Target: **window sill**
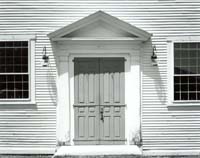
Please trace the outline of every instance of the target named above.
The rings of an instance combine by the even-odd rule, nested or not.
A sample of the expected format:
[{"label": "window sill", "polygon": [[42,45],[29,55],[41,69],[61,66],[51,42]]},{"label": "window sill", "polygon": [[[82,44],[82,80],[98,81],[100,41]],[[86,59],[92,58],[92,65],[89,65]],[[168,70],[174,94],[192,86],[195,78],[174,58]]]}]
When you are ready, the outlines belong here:
[{"label": "window sill", "polygon": [[173,102],[170,104],[168,104],[168,107],[177,107],[175,106],[180,107],[185,107],[190,106],[188,107],[195,106],[200,106],[200,101],[197,101],[193,102]]},{"label": "window sill", "polygon": [[0,101],[0,105],[36,105],[36,102],[32,102],[28,101],[27,102],[25,101]]}]

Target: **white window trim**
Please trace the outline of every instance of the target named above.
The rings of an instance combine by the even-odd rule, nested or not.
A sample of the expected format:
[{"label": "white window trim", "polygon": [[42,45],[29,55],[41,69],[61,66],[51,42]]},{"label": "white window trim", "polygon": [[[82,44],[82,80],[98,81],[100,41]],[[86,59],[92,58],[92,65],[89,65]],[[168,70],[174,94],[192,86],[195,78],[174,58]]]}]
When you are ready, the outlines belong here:
[{"label": "white window trim", "polygon": [[0,37],[0,41],[28,41],[28,56],[29,54],[28,60],[29,68],[28,66],[29,74],[29,98],[27,99],[0,99],[0,105],[10,105],[27,104],[36,104],[35,97],[35,43],[36,39],[35,36],[31,35],[6,35],[8,36]]},{"label": "white window trim", "polygon": [[193,101],[187,100],[189,101],[185,100],[175,101],[174,98],[174,83],[173,79],[174,75],[174,43],[178,43],[178,42],[182,43],[187,42],[200,42],[200,36],[183,36],[179,37],[172,37],[167,39],[167,55],[168,53],[167,59],[168,83],[168,105],[171,106],[169,105],[175,106],[173,105],[180,106],[186,106],[200,105],[200,100]]}]

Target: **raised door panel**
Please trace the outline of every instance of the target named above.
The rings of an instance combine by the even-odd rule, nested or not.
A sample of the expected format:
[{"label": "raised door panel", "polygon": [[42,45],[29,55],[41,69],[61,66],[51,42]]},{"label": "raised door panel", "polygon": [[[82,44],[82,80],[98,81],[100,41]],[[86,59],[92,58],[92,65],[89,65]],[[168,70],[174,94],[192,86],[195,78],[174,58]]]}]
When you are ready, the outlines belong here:
[{"label": "raised door panel", "polygon": [[75,95],[74,93],[75,99],[74,109],[75,115],[75,138],[74,140],[75,144],[98,144],[99,134],[99,68],[98,59],[90,58],[75,58],[74,63],[74,73],[75,81],[74,79],[75,91]]},{"label": "raised door panel", "polygon": [[74,82],[75,88],[75,104],[86,105],[98,105],[99,103],[99,68],[98,59],[94,58],[75,58],[74,61],[75,62],[74,67],[74,72],[75,84]]},{"label": "raised door panel", "polygon": [[100,110],[103,111],[102,116],[99,116],[103,118],[102,120],[101,118],[100,125],[100,143],[103,144],[122,144],[124,143],[125,135],[125,128],[124,113],[125,113],[124,109],[125,105],[124,96],[125,96],[124,91],[125,84],[124,71],[124,58],[102,58],[104,59],[100,59]]}]

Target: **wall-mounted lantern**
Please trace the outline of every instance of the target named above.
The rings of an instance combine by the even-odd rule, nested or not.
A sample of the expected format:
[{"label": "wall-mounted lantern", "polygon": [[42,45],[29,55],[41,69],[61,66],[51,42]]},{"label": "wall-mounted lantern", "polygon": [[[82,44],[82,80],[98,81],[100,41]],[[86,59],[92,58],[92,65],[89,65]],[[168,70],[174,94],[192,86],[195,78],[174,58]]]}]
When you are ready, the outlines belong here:
[{"label": "wall-mounted lantern", "polygon": [[44,46],[42,54],[43,54],[42,57],[42,61],[43,59],[42,64],[43,67],[47,67],[49,62],[49,56],[47,56],[46,50],[46,46]]},{"label": "wall-mounted lantern", "polygon": [[156,50],[156,46],[153,46],[153,49],[151,58],[152,64],[153,66],[157,66],[158,65],[157,61],[157,57],[156,52],[157,54]]}]

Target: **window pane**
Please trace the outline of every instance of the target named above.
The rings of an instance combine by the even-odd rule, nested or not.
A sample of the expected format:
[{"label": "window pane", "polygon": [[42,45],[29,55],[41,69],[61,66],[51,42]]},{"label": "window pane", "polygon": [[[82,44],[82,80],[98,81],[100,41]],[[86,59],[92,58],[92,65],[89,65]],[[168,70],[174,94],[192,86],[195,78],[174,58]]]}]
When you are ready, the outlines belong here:
[{"label": "window pane", "polygon": [[181,93],[181,100],[188,100],[188,93]]},{"label": "window pane", "polygon": [[13,47],[13,41],[8,41],[6,42],[5,43],[6,47]]},{"label": "window pane", "polygon": [[6,87],[6,83],[2,82],[0,82],[0,91],[5,91]]},{"label": "window pane", "polygon": [[28,72],[28,66],[27,65],[23,65],[21,68],[21,72]]},{"label": "window pane", "polygon": [[28,83],[23,83],[23,90],[28,90]]},{"label": "window pane", "polygon": [[180,93],[174,93],[174,100],[180,100]]},{"label": "window pane", "polygon": [[15,90],[17,90],[18,91],[23,89],[22,84],[22,82],[19,82],[15,83]]},{"label": "window pane", "polygon": [[196,100],[197,98],[197,97],[196,93],[190,93],[189,96],[189,100]]},{"label": "window pane", "polygon": [[0,65],[0,73],[4,73],[5,71],[5,66],[4,65]]},{"label": "window pane", "polygon": [[197,67],[190,67],[190,74],[197,74]]},{"label": "window pane", "polygon": [[13,55],[16,57],[21,57],[21,48],[14,48],[13,52],[14,50]]},{"label": "window pane", "polygon": [[20,65],[22,62],[21,57],[15,57],[14,64],[15,65]]},{"label": "window pane", "polygon": [[5,47],[5,42],[0,42],[0,47]]},{"label": "window pane", "polygon": [[174,84],[176,84],[180,83],[181,79],[181,77],[179,76],[174,76]]},{"label": "window pane", "polygon": [[181,65],[182,67],[186,67],[189,66],[189,60],[187,59],[181,59]]},{"label": "window pane", "polygon": [[197,93],[197,100],[200,100],[200,93]]},{"label": "window pane", "polygon": [[24,82],[28,82],[28,75],[23,75],[23,80]]},{"label": "window pane", "polygon": [[6,91],[4,90],[0,90],[0,96],[1,100],[2,98],[6,98]]},{"label": "window pane", "polygon": [[181,57],[181,52],[178,48],[177,51],[175,48],[174,58],[176,59],[180,59]]},{"label": "window pane", "polygon": [[196,50],[191,50],[189,56],[191,59],[195,59],[198,55],[198,51]]},{"label": "window pane", "polygon": [[27,65],[28,63],[28,57],[23,57],[21,58],[21,62],[23,65]]},{"label": "window pane", "polygon": [[22,41],[22,46],[24,47],[28,47],[28,42],[26,41]]},{"label": "window pane", "polygon": [[189,79],[189,83],[196,83],[197,81],[197,77],[195,76],[190,76]]},{"label": "window pane", "polygon": [[29,96],[29,95],[28,91],[23,91],[23,98],[28,98]]},{"label": "window pane", "polygon": [[181,76],[180,79],[181,79],[181,83],[188,83],[188,81],[189,77],[187,76]]},{"label": "window pane", "polygon": [[14,43],[14,47],[21,47],[22,46],[22,42],[20,41],[15,41]]},{"label": "window pane", "polygon": [[188,92],[188,88],[189,88],[188,84],[181,84],[181,92],[183,92],[187,93]]},{"label": "window pane", "polygon": [[7,98],[14,98],[14,91],[7,91]]},{"label": "window pane", "polygon": [[23,98],[23,94],[22,91],[16,91],[15,94],[16,98]]},{"label": "window pane", "polygon": [[179,67],[175,67],[174,69],[174,73],[177,74],[181,74],[181,69]]},{"label": "window pane", "polygon": [[180,55],[181,53],[180,57],[181,55],[180,59],[187,59],[189,55],[189,54],[188,50],[181,49],[180,52],[181,50]]},{"label": "window pane", "polygon": [[23,72],[21,70],[21,66],[15,66],[14,68],[14,72]]},{"label": "window pane", "polygon": [[22,48],[21,51],[21,56],[28,56],[28,48]]},{"label": "window pane", "polygon": [[0,65],[5,65],[5,57],[1,56],[0,57]]},{"label": "window pane", "polygon": [[0,46],[0,56],[3,57],[5,56],[5,48],[1,48]]},{"label": "window pane", "polygon": [[180,90],[180,85],[179,84],[175,84],[174,86],[174,90],[175,92],[179,92]]},{"label": "window pane", "polygon": [[197,85],[197,91],[200,92],[200,83],[198,84]]},{"label": "window pane", "polygon": [[196,92],[197,86],[196,84],[189,84],[189,91],[192,92]]},{"label": "window pane", "polygon": [[7,83],[8,87],[7,85],[8,89],[9,90],[15,91],[14,90],[14,83],[13,82],[9,82]]}]

